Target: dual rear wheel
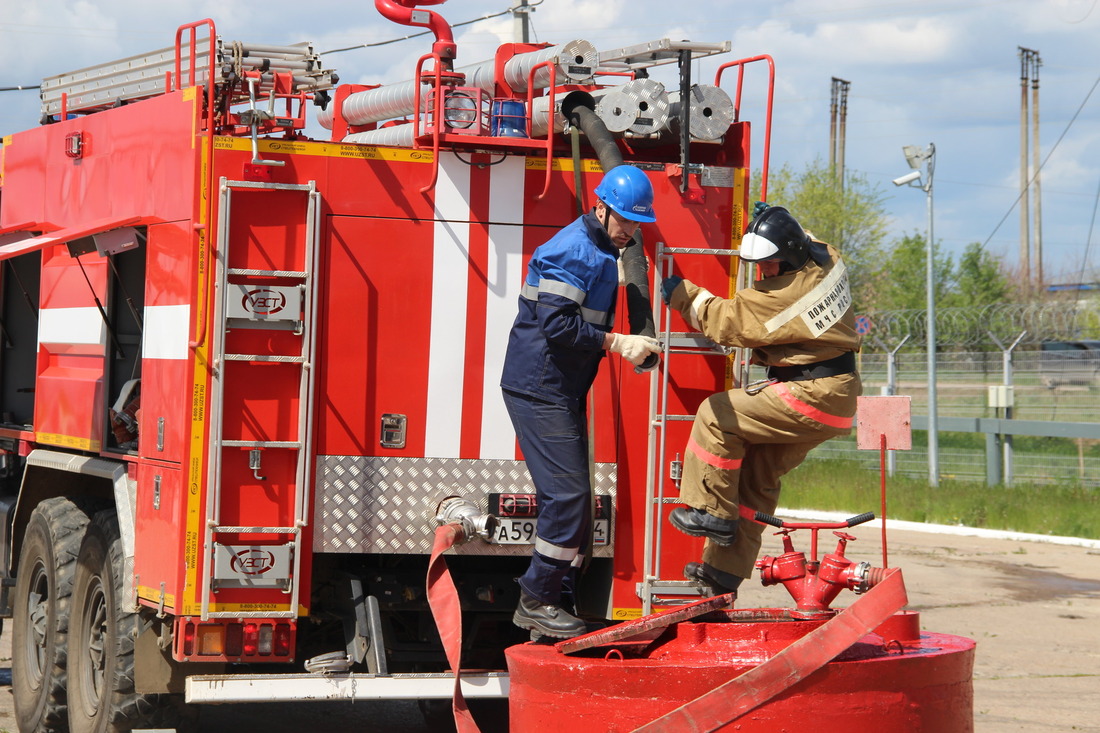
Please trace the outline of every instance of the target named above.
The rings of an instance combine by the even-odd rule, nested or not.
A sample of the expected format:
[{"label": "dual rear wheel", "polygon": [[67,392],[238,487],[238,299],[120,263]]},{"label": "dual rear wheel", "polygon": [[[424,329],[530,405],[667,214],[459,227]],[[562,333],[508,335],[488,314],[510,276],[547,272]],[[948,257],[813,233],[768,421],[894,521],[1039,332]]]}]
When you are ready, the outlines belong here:
[{"label": "dual rear wheel", "polygon": [[134,646],[145,623],[140,614],[126,610],[122,544],[114,508],[95,511],[96,506],[65,498],[44,500],[31,515],[19,565],[13,635],[13,695],[20,730],[44,733],[125,733],[135,728],[186,724],[182,696],[138,694],[134,685]]}]

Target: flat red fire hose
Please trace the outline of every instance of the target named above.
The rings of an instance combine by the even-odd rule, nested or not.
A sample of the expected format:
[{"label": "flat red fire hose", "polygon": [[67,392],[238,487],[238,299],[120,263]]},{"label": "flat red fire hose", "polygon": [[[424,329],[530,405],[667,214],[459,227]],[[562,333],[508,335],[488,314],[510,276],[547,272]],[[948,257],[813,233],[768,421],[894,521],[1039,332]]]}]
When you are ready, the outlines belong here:
[{"label": "flat red fire hose", "polygon": [[732,722],[812,674],[891,617],[907,603],[907,597],[899,568],[888,569],[882,581],[846,609],[809,634],[798,640],[770,659],[696,699],[637,729],[635,733],[672,733],[713,731]]},{"label": "flat red fire hose", "polygon": [[460,524],[452,523],[437,527],[427,577],[427,596],[430,608],[442,641],[449,664],[454,672],[455,682],[452,709],[458,733],[481,733],[470,712],[461,691],[460,683],[462,636],[461,609],[457,590],[442,553],[465,538]]}]

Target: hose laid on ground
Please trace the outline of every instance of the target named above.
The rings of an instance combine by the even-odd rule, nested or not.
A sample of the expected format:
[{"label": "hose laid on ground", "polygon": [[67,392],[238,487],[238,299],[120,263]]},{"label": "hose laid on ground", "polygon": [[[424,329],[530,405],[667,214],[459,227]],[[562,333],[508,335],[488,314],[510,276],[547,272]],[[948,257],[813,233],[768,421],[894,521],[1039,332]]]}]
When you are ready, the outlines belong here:
[{"label": "hose laid on ground", "polygon": [[462,630],[461,609],[457,589],[451,576],[443,553],[455,545],[466,541],[465,531],[460,521],[439,526],[436,530],[427,577],[427,597],[447,658],[455,677],[455,686],[452,704],[457,733],[481,733],[471,714],[461,691],[460,674],[461,668]]}]

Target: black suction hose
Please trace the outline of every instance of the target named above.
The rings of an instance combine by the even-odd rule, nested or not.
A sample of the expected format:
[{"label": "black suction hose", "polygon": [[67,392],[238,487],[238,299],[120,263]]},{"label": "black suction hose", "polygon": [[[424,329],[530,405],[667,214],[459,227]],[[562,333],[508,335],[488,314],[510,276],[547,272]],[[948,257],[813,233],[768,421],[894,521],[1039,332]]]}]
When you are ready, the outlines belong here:
[{"label": "black suction hose", "polygon": [[[631,333],[654,337],[655,333],[648,279],[648,262],[643,252],[640,229],[634,234],[634,241],[623,250],[622,258],[626,282],[628,321]],[[575,126],[582,131],[597,154],[602,168],[606,172],[625,162],[614,138],[603,122],[594,112],[594,103],[590,95],[582,92],[569,94],[562,102],[562,113]],[[659,356],[651,353],[639,368],[650,369],[656,366]]]}]

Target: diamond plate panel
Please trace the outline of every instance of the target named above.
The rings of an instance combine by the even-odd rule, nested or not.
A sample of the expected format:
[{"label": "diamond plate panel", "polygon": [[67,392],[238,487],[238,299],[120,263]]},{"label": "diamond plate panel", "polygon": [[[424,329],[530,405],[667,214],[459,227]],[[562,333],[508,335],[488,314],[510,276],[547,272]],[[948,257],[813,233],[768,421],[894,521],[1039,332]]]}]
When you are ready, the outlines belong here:
[{"label": "diamond plate panel", "polygon": [[[485,509],[489,493],[535,493],[523,461],[440,458],[367,457],[359,456],[318,456],[313,551],[339,553],[430,554],[434,537],[436,508],[445,497],[456,496],[465,497]],[[476,540],[453,548],[456,554],[491,555],[529,555],[529,545],[499,545]],[[616,498],[617,465],[613,463],[600,463],[595,466],[595,492]],[[611,543],[595,550],[594,557],[612,557],[615,540],[615,517],[613,513]]]}]

